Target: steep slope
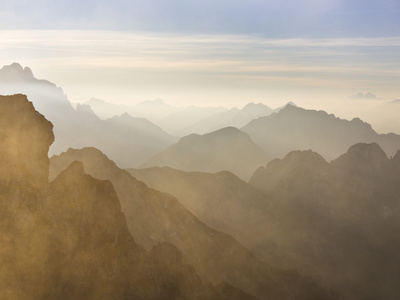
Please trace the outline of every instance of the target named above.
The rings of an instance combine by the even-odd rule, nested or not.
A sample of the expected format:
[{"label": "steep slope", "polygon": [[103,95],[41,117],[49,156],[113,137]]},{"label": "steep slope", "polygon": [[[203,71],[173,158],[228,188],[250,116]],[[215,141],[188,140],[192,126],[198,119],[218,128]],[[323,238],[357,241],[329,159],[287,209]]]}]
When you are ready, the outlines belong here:
[{"label": "steep slope", "polygon": [[56,154],[66,150],[70,147],[78,148],[92,146],[101,149],[122,167],[130,167],[137,166],[145,161],[153,155],[175,142],[176,138],[166,133],[159,127],[143,119],[124,116],[113,118],[107,121],[100,120],[88,105],[79,105],[74,109],[62,90],[52,83],[45,80],[36,79],[29,68],[23,69],[19,64],[15,63],[9,66],[4,66],[0,71],[0,94],[10,94],[21,93],[26,94],[38,110],[42,112],[46,118],[54,124],[54,131],[57,138],[51,148],[50,153]]},{"label": "steep slope", "polygon": [[99,150],[92,148],[86,148],[81,150],[70,149],[59,156],[52,156],[51,161],[50,177],[52,178],[72,162],[76,160],[83,162],[86,172],[97,178],[110,180],[115,187],[121,203],[122,210],[126,216],[128,227],[136,242],[148,249],[161,242],[167,242],[176,246],[184,255],[184,261],[194,266],[196,271],[203,279],[217,285],[225,281],[251,294],[256,295],[262,299],[266,299],[270,297],[282,299],[289,298],[293,295],[297,299],[306,299],[328,297],[323,290],[319,289],[311,280],[304,279],[291,272],[284,272],[273,268],[258,259],[232,238],[208,227],[201,222],[188,211],[174,198],[169,195],[150,189],[144,184],[138,181],[127,172],[120,169],[103,154]]},{"label": "steep slope", "polygon": [[381,145],[385,152],[390,156],[394,154],[400,146],[400,136],[392,134],[386,135],[379,135],[373,130],[369,124],[363,122],[357,118],[350,121],[340,119],[323,111],[318,111],[308,110],[288,105],[277,113],[254,120],[244,127],[240,129],[247,133],[270,157],[279,158],[283,157],[292,150],[304,150],[311,149],[319,153],[327,160],[331,160],[343,153],[353,144],[362,142],[367,143],[376,142]]},{"label": "steep slope", "polygon": [[237,299],[250,299],[254,298],[224,283],[217,288],[202,282],[192,267],[182,264],[182,255],[173,245],[161,243],[148,252],[136,244],[129,232],[115,190],[110,182],[99,180],[85,174],[82,163],[74,162],[51,183],[47,183],[49,160],[46,155],[53,140],[52,125],[44,117],[34,110],[33,105],[22,95],[0,97],[0,110],[2,114],[0,132],[1,139],[0,156],[1,160],[9,163],[2,165],[0,175],[0,287],[2,299],[182,299],[222,299],[227,295]]},{"label": "steep slope", "polygon": [[168,167],[154,167],[143,169],[127,169],[128,172],[151,187],[158,190],[166,192],[176,197],[187,209],[212,228],[231,234],[243,243],[249,233],[249,228],[253,226],[255,231],[259,230],[258,225],[253,221],[263,219],[263,211],[270,209],[270,205],[265,199],[265,195],[258,190],[241,180],[232,173],[225,171],[216,173],[194,172],[186,172]]},{"label": "steep slope", "polygon": [[248,135],[233,127],[227,127],[211,133],[203,135],[192,134],[181,139],[175,144],[160,152],[148,160],[142,167],[163,166],[168,166],[187,171],[194,171],[217,172],[223,170],[228,170],[234,173],[238,176],[246,180],[248,179],[257,167],[267,161],[267,158],[263,152],[251,139]]}]

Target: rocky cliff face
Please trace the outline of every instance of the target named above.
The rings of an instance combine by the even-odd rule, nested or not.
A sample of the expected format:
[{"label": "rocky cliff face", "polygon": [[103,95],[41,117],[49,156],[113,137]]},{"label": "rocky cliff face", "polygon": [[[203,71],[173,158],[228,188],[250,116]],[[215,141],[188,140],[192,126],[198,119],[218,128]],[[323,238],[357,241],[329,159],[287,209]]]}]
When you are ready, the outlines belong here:
[{"label": "rocky cliff face", "polygon": [[51,124],[44,119],[22,95],[0,97],[1,115],[1,142],[0,155],[2,164],[0,182],[0,285],[1,299],[183,299],[223,299],[222,291],[226,288],[234,294],[237,299],[252,299],[252,297],[228,285],[218,288],[203,283],[192,267],[182,264],[181,253],[172,245],[160,244],[148,253],[136,243],[129,233],[115,190],[109,181],[95,179],[85,174],[82,163],[74,162],[52,182],[48,185],[47,180],[49,162],[47,156],[48,149],[53,139]]},{"label": "rocky cliff face", "polygon": [[49,161],[47,154],[50,146],[54,140],[54,136],[52,131],[53,125],[48,121],[39,113],[35,111],[32,103],[28,101],[26,95],[16,95],[12,96],[0,96],[0,163],[1,167],[0,172],[0,181],[8,191],[11,185],[17,185],[26,189],[33,188],[42,188],[48,183]]}]

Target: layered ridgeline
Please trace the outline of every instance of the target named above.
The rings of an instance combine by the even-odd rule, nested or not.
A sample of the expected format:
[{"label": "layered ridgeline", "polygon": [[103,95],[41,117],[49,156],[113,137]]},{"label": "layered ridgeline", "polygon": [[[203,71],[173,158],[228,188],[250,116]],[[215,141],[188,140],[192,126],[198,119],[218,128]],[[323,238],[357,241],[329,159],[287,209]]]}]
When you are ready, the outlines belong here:
[{"label": "layered ridgeline", "polygon": [[116,193],[113,186],[109,181],[96,179],[84,173],[84,168],[82,162],[74,162],[48,184],[49,164],[47,153],[54,138],[51,123],[38,113],[24,95],[14,96],[0,96],[0,158],[2,167],[0,171],[0,287],[2,299],[186,299],[255,299],[239,290],[227,284],[222,284],[217,287],[204,283],[191,267],[182,263],[182,253],[173,245],[166,243],[159,243],[148,252],[136,243],[130,234]]},{"label": "layered ridgeline", "polygon": [[22,68],[19,64],[15,63],[9,66],[4,66],[0,71],[0,94],[9,95],[18,93],[26,94],[40,112],[53,123],[56,139],[50,150],[51,154],[57,154],[71,147],[79,148],[89,146],[97,147],[103,151],[120,166],[125,167],[137,166],[156,153],[176,141],[176,138],[166,133],[162,129],[145,119],[133,117],[127,114],[113,117],[107,120],[102,120],[86,105],[77,105],[75,110],[62,90],[49,81],[36,79],[29,68]]},{"label": "layered ridgeline", "polygon": [[163,128],[167,132],[174,135],[180,135],[181,131],[195,123],[200,121],[210,116],[216,115],[227,112],[229,109],[222,107],[200,107],[192,105],[183,107],[177,107],[171,106],[165,103],[160,99],[143,101],[133,105],[121,105],[110,103],[100,99],[93,98],[84,103],[89,105],[97,115],[104,119],[109,118],[115,115],[119,115],[126,112],[133,115],[147,119]]},{"label": "layered ridgeline", "polygon": [[255,170],[261,165],[265,164],[268,160],[264,152],[253,142],[249,136],[236,128],[232,127],[227,127],[214,132],[202,135],[192,134],[182,138],[175,144],[156,154],[143,164],[142,167],[162,166],[166,166],[187,171],[194,171],[217,172],[223,170],[228,170],[247,181]]},{"label": "layered ridgeline", "polygon": [[381,146],[388,156],[393,156],[400,147],[400,136],[395,134],[377,134],[368,123],[366,123],[357,118],[350,121],[340,119],[323,111],[308,110],[289,105],[278,112],[266,117],[262,117],[252,121],[240,129],[251,137],[255,143],[259,145],[270,158],[281,158],[293,150],[304,150],[311,149],[317,152],[329,161],[335,158],[346,151],[350,146],[356,143],[369,143],[376,142]]},{"label": "layered ridgeline", "polygon": [[400,279],[400,272],[397,267],[400,262],[400,201],[398,197],[400,193],[400,151],[391,160],[376,143],[355,145],[330,164],[318,154],[309,150],[290,152],[285,158],[272,160],[267,166],[258,169],[247,184],[228,172],[212,174],[197,172],[185,172],[168,168],[153,168],[138,170],[129,170],[135,177],[146,182],[149,186],[172,194],[205,223],[233,236],[261,259],[281,268],[295,267],[301,274],[310,276],[325,286],[339,290],[345,299],[397,299],[400,295],[398,283]]},{"label": "layered ridgeline", "polygon": [[225,127],[235,127],[239,128],[244,126],[252,120],[263,116],[267,116],[274,112],[279,111],[282,107],[273,109],[261,103],[249,103],[241,109],[235,107],[230,109],[222,107],[198,107],[194,106],[182,107],[174,107],[166,104],[160,98],[152,101],[146,101],[133,105],[120,105],[107,102],[103,100],[93,98],[84,103],[90,106],[97,115],[103,119],[109,118],[115,115],[120,115],[126,112],[132,115],[139,116],[147,119],[160,126],[169,133],[176,135],[183,136],[194,133],[199,134],[204,134],[221,129]]},{"label": "layered ridgeline", "polygon": [[50,178],[53,178],[72,162],[81,160],[87,173],[96,178],[111,181],[121,202],[121,207],[127,221],[128,228],[137,243],[148,249],[162,242],[167,242],[176,246],[184,255],[184,262],[193,266],[204,282],[210,282],[215,285],[219,285],[223,282],[227,282],[248,293],[255,295],[261,299],[324,299],[330,297],[311,280],[303,278],[290,271],[282,271],[272,267],[258,259],[230,236],[212,229],[203,223],[191,213],[176,199],[169,195],[149,188],[143,183],[137,180],[126,171],[120,169],[96,148],[87,148],[79,150],[70,149],[66,152],[51,158]]},{"label": "layered ridgeline", "polygon": [[234,127],[239,128],[244,126],[254,119],[272,114],[272,113],[280,110],[282,108],[273,109],[261,103],[252,103],[254,102],[246,104],[242,109],[232,108],[226,111],[215,113],[194,123],[190,126],[188,126],[177,132],[181,136],[187,135],[193,133],[200,134],[204,134],[221,129],[227,127]]}]

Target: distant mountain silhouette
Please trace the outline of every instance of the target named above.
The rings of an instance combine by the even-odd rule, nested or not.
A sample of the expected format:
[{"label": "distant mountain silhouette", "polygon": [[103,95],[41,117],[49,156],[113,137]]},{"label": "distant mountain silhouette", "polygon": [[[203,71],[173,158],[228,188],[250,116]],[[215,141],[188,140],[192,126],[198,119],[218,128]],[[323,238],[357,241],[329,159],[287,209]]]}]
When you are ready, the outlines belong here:
[{"label": "distant mountain silhouette", "polygon": [[50,151],[51,154],[56,154],[66,150],[71,147],[78,148],[92,146],[101,149],[115,161],[120,167],[128,167],[137,166],[162,149],[175,142],[177,138],[167,134],[159,127],[143,119],[124,116],[112,118],[105,121],[100,119],[88,105],[82,105],[78,104],[75,110],[61,89],[48,81],[35,79],[30,68],[23,69],[19,64],[15,63],[9,66],[4,66],[0,71],[0,94],[9,94],[22,93],[27,95],[39,111],[54,124],[54,131],[57,138]]},{"label": "distant mountain silhouette", "polygon": [[179,110],[167,116],[161,120],[159,124],[163,128],[167,131],[175,135],[181,135],[182,130],[201,120],[210,116],[224,112],[225,112],[229,109],[222,107],[201,107],[190,105]]},{"label": "distant mountain silhouette", "polygon": [[100,99],[92,98],[84,103],[92,108],[92,109],[100,118],[105,119],[111,118],[117,115],[121,115],[127,113],[135,117],[145,118],[156,124],[161,120],[170,114],[176,112],[178,109],[167,104],[166,104],[160,99],[144,101],[134,105],[122,104],[116,104],[110,103]]},{"label": "distant mountain silhouette", "polygon": [[126,112],[133,116],[145,118],[161,127],[167,132],[174,135],[181,135],[182,130],[204,118],[227,111],[228,109],[221,107],[199,107],[191,105],[186,107],[174,107],[165,103],[160,99],[144,101],[133,105],[119,105],[110,103],[103,100],[93,98],[85,103],[91,106],[94,111],[103,119],[109,118],[115,115],[120,115]]},{"label": "distant mountain silhouette", "polygon": [[222,299],[226,297],[236,299],[253,299],[255,298],[225,283],[215,287],[202,281],[191,267],[183,263],[183,256],[175,247],[167,243],[160,243],[148,252],[136,243],[129,233],[116,193],[110,181],[96,179],[84,173],[84,168],[82,162],[74,162],[49,184],[47,180],[49,169],[48,149],[54,139],[51,123],[38,113],[24,95],[0,96],[0,134],[1,138],[0,155],[2,166],[0,173],[0,239],[1,243],[0,260],[1,267],[0,278],[1,299],[152,299]]},{"label": "distant mountain silhouette", "polygon": [[240,129],[245,132],[264,150],[266,154],[273,158],[282,158],[288,153],[293,150],[304,150],[311,149],[319,153],[327,160],[332,160],[344,152],[353,144],[362,142],[367,143],[375,142],[382,146],[387,155],[392,156],[400,147],[400,136],[392,134],[385,135],[376,133],[369,124],[364,122],[357,118],[350,121],[337,118],[333,115],[322,111],[307,110],[289,105],[277,113],[251,121],[252,122]]},{"label": "distant mountain silhouette", "polygon": [[161,242],[167,242],[173,244],[183,253],[185,262],[194,266],[196,271],[206,283],[208,281],[218,286],[225,281],[241,289],[262,299],[276,298],[281,299],[293,296],[297,299],[329,298],[326,293],[310,280],[302,278],[293,272],[278,270],[269,266],[258,259],[231,237],[208,227],[200,221],[187,210],[172,196],[151,189],[125,171],[120,169],[96,148],[86,148],[81,150],[70,149],[66,152],[51,158],[50,178],[54,177],[73,161],[81,161],[87,173],[98,179],[110,180],[114,186],[121,203],[122,211],[126,217],[128,228],[137,243],[149,249]]},{"label": "distant mountain silhouette", "polygon": [[[182,130],[177,132],[178,135],[187,135],[193,133],[200,134],[204,134],[221,129],[227,127],[234,127],[238,128],[242,127],[246,125],[251,121],[260,117],[267,116],[273,113],[273,112],[277,112],[285,106],[272,109],[265,105],[261,103],[255,103],[251,102],[239,110],[238,108],[233,108],[227,111],[214,114],[197,122],[192,125],[187,127]],[[290,105],[294,105],[292,101]]]},{"label": "distant mountain silhouette", "polygon": [[248,135],[233,127],[227,127],[214,132],[203,135],[193,134],[182,138],[175,144],[160,152],[148,160],[142,167],[161,166],[168,166],[187,171],[194,171],[217,172],[223,170],[229,170],[247,181],[256,168],[268,160],[263,151],[254,143]]},{"label": "distant mountain silhouette", "polygon": [[[105,119],[110,118],[116,115],[127,113],[133,116],[145,118],[158,125],[165,130],[173,135],[184,136],[194,133],[199,134],[204,134],[227,127],[235,127],[239,128],[244,126],[252,120],[263,116],[267,116],[274,112],[276,112],[286,106],[272,109],[261,103],[249,103],[241,109],[235,107],[230,109],[222,107],[197,107],[192,105],[187,107],[173,107],[166,104],[160,99],[149,101],[144,101],[134,105],[123,105],[113,104],[100,99],[93,98],[86,102],[100,118]],[[290,105],[295,105],[291,101]]]},{"label": "distant mountain silhouette", "polygon": [[330,164],[321,155],[309,150],[291,152],[282,159],[275,159],[256,171],[250,181],[251,186],[228,172],[212,174],[197,172],[185,172],[168,168],[154,168],[135,170],[129,170],[135,177],[146,182],[149,186],[172,194],[205,223],[233,236],[261,259],[281,268],[296,268],[302,275],[310,276],[325,286],[341,292],[343,299],[395,299],[399,297],[400,291],[397,283],[400,278],[400,274],[397,268],[400,260],[400,201],[398,197],[400,193],[400,150],[391,160],[376,143],[354,145]]},{"label": "distant mountain silhouette", "polygon": [[254,103],[250,103],[246,105],[246,106],[239,110],[238,108],[233,108],[227,111],[216,113],[195,123],[192,125],[185,128],[177,133],[181,135],[187,135],[193,133],[200,134],[204,134],[221,129],[227,127],[235,127],[237,128],[242,127],[252,120],[259,117],[264,116],[270,115],[272,113],[272,109],[265,105],[260,103],[256,104]]}]

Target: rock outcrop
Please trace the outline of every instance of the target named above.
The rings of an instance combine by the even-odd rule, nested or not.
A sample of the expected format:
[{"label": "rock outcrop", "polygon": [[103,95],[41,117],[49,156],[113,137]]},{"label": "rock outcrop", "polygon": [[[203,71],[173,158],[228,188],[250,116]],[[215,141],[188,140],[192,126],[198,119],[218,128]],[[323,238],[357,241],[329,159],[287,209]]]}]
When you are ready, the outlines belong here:
[{"label": "rock outcrop", "polygon": [[18,185],[27,189],[39,189],[44,187],[48,183],[49,159],[47,154],[50,146],[54,140],[54,136],[52,131],[53,125],[35,110],[32,103],[28,101],[26,95],[14,95],[12,96],[0,96],[0,180],[5,189],[10,189],[10,185]]}]

